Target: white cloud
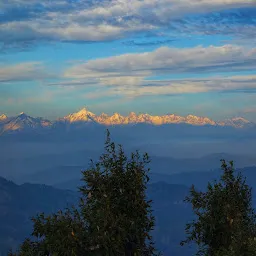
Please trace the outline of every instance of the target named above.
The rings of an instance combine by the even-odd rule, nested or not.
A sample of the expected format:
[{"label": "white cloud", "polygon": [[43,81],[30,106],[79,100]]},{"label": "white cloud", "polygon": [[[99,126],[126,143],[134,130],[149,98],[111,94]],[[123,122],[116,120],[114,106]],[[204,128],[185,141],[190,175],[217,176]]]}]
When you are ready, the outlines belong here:
[{"label": "white cloud", "polygon": [[92,78],[99,79],[103,84],[114,85],[122,84],[125,85],[139,85],[150,81],[144,81],[145,77],[175,74],[185,74],[197,72],[202,73],[207,72],[207,73],[219,71],[223,72],[238,71],[251,70],[256,69],[256,48],[249,49],[238,46],[227,45],[217,47],[213,46],[205,47],[200,46],[193,48],[177,48],[161,47],[152,52],[125,54],[118,56],[92,60],[86,62],[82,64],[75,65],[65,71],[64,76],[67,78],[75,78],[79,79]]},{"label": "white cloud", "polygon": [[214,11],[226,10],[227,9],[245,7],[255,6],[255,0],[211,0],[213,1],[205,0],[160,0],[134,0],[130,1],[126,0],[117,0],[104,3],[102,0],[102,6],[96,7],[89,9],[77,11],[76,13],[72,13],[69,15],[77,20],[85,20],[112,19],[118,17],[124,18],[129,17],[135,17],[135,18],[147,20],[150,16],[154,18],[154,22],[167,22],[173,19],[180,18],[187,14],[208,13]]},{"label": "white cloud", "polygon": [[20,63],[7,66],[5,65],[0,65],[0,83],[26,81],[33,81],[37,80],[38,81],[55,78],[57,77],[56,75],[49,72],[44,67],[41,62],[27,62],[23,63]]},{"label": "white cloud", "polygon": [[[192,24],[175,23],[176,19],[185,19],[188,14],[206,14],[213,11],[220,11],[234,8],[247,7],[256,7],[255,0],[160,0],[126,0],[98,1],[97,4],[90,1],[90,5],[82,1],[71,4],[69,1],[51,1],[47,2],[32,0],[34,1],[5,1],[1,6],[3,13],[2,21],[0,25],[1,42],[5,44],[13,44],[38,41],[100,41],[113,40],[123,38],[135,33],[150,31],[155,31],[159,29],[166,29],[172,32],[180,29],[191,34],[208,32],[213,33],[225,32],[227,29],[231,33],[240,35],[244,33],[248,34],[253,33],[255,27],[255,23],[249,26],[242,26],[243,29],[237,30],[233,27],[224,26],[225,31],[218,30],[212,27],[212,23],[205,22],[201,28],[194,20]],[[18,9],[17,13],[12,13],[12,7]],[[41,4],[41,9],[37,7]]]},{"label": "white cloud", "polygon": [[122,93],[130,95],[138,96],[145,95],[154,95],[177,94],[190,93],[211,92],[209,91],[216,92],[228,91],[245,90],[249,90],[253,89],[256,90],[256,75],[254,76],[245,76],[239,77],[237,76],[225,78],[216,78],[216,77],[205,79],[187,79],[181,80],[159,81],[155,81],[155,86],[150,86],[135,88],[134,87],[126,88]]},{"label": "white cloud", "polygon": [[3,35],[2,40],[5,44],[12,43],[18,41],[33,42],[34,40],[49,41],[105,41],[119,39],[130,33],[146,31],[150,30],[155,27],[151,25],[147,25],[139,24],[136,26],[132,26],[132,24],[128,24],[124,27],[109,24],[105,23],[101,24],[93,24],[83,25],[78,23],[70,22],[64,26],[60,24],[55,24],[55,22],[46,22],[46,24],[42,21],[37,21],[33,22],[27,21],[23,21],[21,22],[11,22],[0,25],[0,34]]},{"label": "white cloud", "polygon": [[[220,47],[208,46],[210,47],[180,48],[181,49],[174,48],[162,47],[152,52],[126,54],[111,57],[92,60],[72,66],[64,72],[64,78],[68,79],[79,80],[79,86],[92,87],[99,91],[90,93],[91,98],[96,97],[116,95],[128,97],[135,97],[145,95],[158,95],[171,94],[196,93],[214,91],[244,91],[251,92],[256,89],[256,76],[252,75],[221,77],[213,77],[198,79],[187,78],[181,79],[158,79],[162,75],[183,74],[187,76],[191,73],[216,73],[216,71],[222,72],[256,70],[256,49],[242,48],[244,47],[229,45],[225,45]],[[68,85],[68,81],[64,82]]]},{"label": "white cloud", "polygon": [[[256,92],[256,75],[245,75],[243,76],[217,77],[202,78],[204,79],[189,78],[168,80],[149,80],[150,86],[144,85],[139,86],[119,84],[119,86],[102,87],[102,83],[100,81],[98,85],[91,86],[85,83],[84,85],[86,88],[90,87],[91,91],[84,94],[84,98],[89,99],[106,98],[110,97],[133,98],[143,96],[170,95],[186,94],[190,94],[208,92]],[[80,86],[82,86],[82,81],[80,81]]]}]

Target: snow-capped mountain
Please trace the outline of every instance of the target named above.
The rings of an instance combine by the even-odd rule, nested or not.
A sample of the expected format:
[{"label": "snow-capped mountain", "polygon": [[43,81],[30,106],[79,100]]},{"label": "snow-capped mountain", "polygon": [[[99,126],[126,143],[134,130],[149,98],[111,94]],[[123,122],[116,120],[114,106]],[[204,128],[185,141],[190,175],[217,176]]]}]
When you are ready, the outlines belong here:
[{"label": "snow-capped mountain", "polygon": [[55,121],[51,122],[48,120],[41,118],[36,118],[29,116],[22,112],[18,116],[14,117],[8,117],[4,114],[0,115],[0,135],[8,131],[17,131],[30,129],[45,128],[45,127],[54,128],[64,129],[72,127],[78,127],[83,128],[83,124],[93,124],[95,123],[101,125],[120,125],[144,123],[149,124],[157,125],[170,124],[189,124],[199,126],[209,125],[216,126],[229,126],[237,128],[251,127],[255,127],[256,124],[245,119],[241,117],[239,117],[223,120],[225,121],[215,121],[207,117],[202,117],[198,116],[190,115],[185,116],[185,117],[173,114],[168,114],[159,116],[157,115],[151,115],[147,113],[143,113],[137,114],[134,112],[129,113],[126,117],[116,112],[112,116],[104,113],[97,115],[85,108],[84,108],[79,111],[68,115]]},{"label": "snow-capped mountain", "polygon": [[3,115],[0,115],[0,122],[5,122],[8,118],[5,114],[1,114]]},{"label": "snow-capped mountain", "polygon": [[234,117],[236,118],[228,119],[227,119],[223,121],[218,122],[218,125],[225,126],[232,126],[237,128],[250,127],[255,125],[255,123],[249,121],[244,118],[240,117]]},{"label": "snow-capped mountain", "polygon": [[8,118],[8,122],[4,122],[3,126],[1,130],[1,134],[7,131],[18,131],[28,129],[44,128],[45,127],[51,126],[51,122],[48,120],[41,118],[35,118],[27,115],[23,112],[18,115],[19,116]]},{"label": "snow-capped mountain", "polygon": [[69,114],[68,116],[64,116],[66,117],[60,119],[60,120],[64,120],[69,122],[72,123],[77,122],[92,121],[96,116],[95,114],[89,111],[85,108],[84,108],[79,111],[75,113]]},{"label": "snow-capped mountain", "polygon": [[184,117],[172,114],[160,116],[154,116],[147,114],[141,114],[137,115],[135,112],[131,112],[128,116],[123,116],[116,112],[110,116],[104,113],[98,116],[95,114],[89,111],[85,108],[75,113],[70,114],[59,120],[65,120],[71,123],[87,121],[86,122],[94,121],[101,124],[106,125],[131,124],[129,123],[147,123],[157,125],[172,123],[186,123],[196,125],[204,125],[208,124],[212,125],[216,125],[216,122],[206,117],[201,117],[190,115]]},{"label": "snow-capped mountain", "polygon": [[122,115],[116,112],[112,115],[108,115],[104,113],[97,115],[89,111],[85,107],[83,109],[75,113],[70,114],[61,119],[67,121],[71,123],[80,122],[89,122],[93,121],[105,125],[115,125],[137,123],[145,123],[157,125],[168,124],[175,124],[184,123],[194,125],[210,125],[231,126],[239,128],[243,127],[251,123],[251,122],[241,117],[226,120],[218,122],[211,119],[207,117],[201,117],[192,115],[188,115],[185,117],[173,114],[169,114],[160,116],[156,116],[147,114],[137,114],[133,112],[126,116],[122,116]]}]

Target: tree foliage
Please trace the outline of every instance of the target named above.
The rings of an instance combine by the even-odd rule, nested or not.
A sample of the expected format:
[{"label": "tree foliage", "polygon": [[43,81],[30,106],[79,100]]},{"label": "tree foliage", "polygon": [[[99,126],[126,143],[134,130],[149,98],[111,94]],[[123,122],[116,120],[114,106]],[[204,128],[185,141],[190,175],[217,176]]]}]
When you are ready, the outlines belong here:
[{"label": "tree foliage", "polygon": [[230,166],[226,164],[225,160],[221,160],[223,173],[219,182],[215,180],[212,185],[209,181],[206,192],[198,192],[192,184],[190,192],[190,196],[187,196],[184,201],[192,204],[193,210],[197,217],[197,219],[186,225],[186,232],[188,236],[186,240],[181,242],[181,245],[194,241],[198,246],[198,250],[197,255],[218,256],[245,256],[256,255],[256,248],[255,244],[256,232],[256,227],[255,222],[256,216],[252,207],[252,195],[251,190],[246,183],[246,179],[242,177],[241,172],[235,177],[233,162],[229,162]]},{"label": "tree foliage", "polygon": [[82,172],[84,184],[79,190],[81,194],[79,208],[73,207],[46,217],[43,213],[33,218],[33,238],[25,240],[17,253],[10,252],[9,256],[38,256],[43,255],[60,256],[78,256],[82,255],[97,256],[103,255],[132,256],[151,256],[156,255],[156,252],[150,231],[153,230],[155,220],[151,208],[151,200],[146,200],[146,185],[149,180],[148,174],[149,169],[145,167],[150,161],[147,154],[141,156],[138,151],[132,153],[129,159],[125,154],[121,145],[116,146],[110,139],[110,134],[107,129],[107,138],[105,144],[105,152],[100,157],[99,161],[95,163],[91,160],[90,168]]}]

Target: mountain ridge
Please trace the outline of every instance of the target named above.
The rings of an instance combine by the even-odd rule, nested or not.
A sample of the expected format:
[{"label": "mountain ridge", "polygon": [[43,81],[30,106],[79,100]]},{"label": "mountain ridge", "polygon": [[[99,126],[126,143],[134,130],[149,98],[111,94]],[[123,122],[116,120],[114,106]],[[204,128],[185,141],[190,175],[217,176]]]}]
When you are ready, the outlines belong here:
[{"label": "mountain ridge", "polygon": [[35,118],[27,115],[23,112],[21,112],[18,116],[12,117],[7,117],[6,115],[2,115],[0,116],[4,116],[7,118],[3,118],[2,130],[1,127],[0,125],[0,135],[8,131],[19,131],[25,129],[30,129],[43,128],[51,125],[51,123],[49,120],[38,117]]},{"label": "mountain ridge", "polygon": [[32,129],[38,128],[53,127],[57,124],[68,124],[72,125],[90,123],[94,123],[107,126],[112,125],[120,125],[137,124],[142,123],[154,125],[173,124],[187,124],[195,126],[202,126],[206,125],[215,126],[229,126],[237,128],[242,128],[250,126],[255,126],[256,124],[247,120],[242,117],[235,117],[230,119],[226,119],[222,121],[215,121],[207,117],[197,116],[190,114],[186,116],[180,116],[175,114],[157,115],[150,115],[147,113],[136,114],[135,112],[131,112],[126,116],[120,115],[122,114],[115,112],[112,116],[104,113],[97,115],[85,108],[83,108],[77,112],[68,115],[51,122],[49,120],[39,117],[32,117],[22,112],[17,116],[12,117],[8,117],[4,114],[0,115],[0,135],[6,132],[11,131],[18,131],[29,128]]},{"label": "mountain ridge", "polygon": [[1,122],[7,119],[8,118],[5,114],[1,114],[3,115],[0,115],[0,122]]}]

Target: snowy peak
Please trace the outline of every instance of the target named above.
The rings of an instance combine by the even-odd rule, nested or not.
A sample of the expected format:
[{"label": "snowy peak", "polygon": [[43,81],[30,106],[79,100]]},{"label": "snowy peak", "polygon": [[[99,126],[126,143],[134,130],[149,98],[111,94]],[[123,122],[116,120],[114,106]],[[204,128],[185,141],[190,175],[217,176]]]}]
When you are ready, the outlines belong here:
[{"label": "snowy peak", "polygon": [[208,124],[212,125],[216,125],[216,122],[212,120],[207,117],[200,117],[192,115],[188,115],[187,117],[186,115],[185,122],[189,124],[200,125],[204,125]]},{"label": "snowy peak", "polygon": [[247,120],[244,118],[240,117],[237,117],[230,119],[234,122],[239,122],[242,123],[240,122],[245,123],[249,123],[251,122]]},{"label": "snowy peak", "polygon": [[[106,121],[107,124],[123,124],[125,121],[125,117],[124,117],[118,113],[116,111],[112,116],[108,117],[106,117],[106,118],[102,120],[103,122],[102,121],[103,125]],[[100,122],[100,120],[96,120],[99,122]]]},{"label": "snowy peak", "polygon": [[81,115],[79,116],[86,115],[95,115],[93,113],[89,111],[85,108],[82,108],[81,110],[76,113],[74,113],[78,116]]},{"label": "snowy peak", "polygon": [[16,117],[22,119],[24,120],[32,118],[23,112],[22,112]]},{"label": "snowy peak", "polygon": [[6,131],[17,131],[27,129],[41,128],[49,126],[51,126],[51,122],[45,119],[39,118],[34,118],[25,114],[24,112],[21,112],[18,116],[10,118],[4,125],[2,129],[2,133]]},{"label": "snowy peak", "polygon": [[9,118],[4,114],[3,114],[1,115],[0,116],[0,122],[5,121]]},{"label": "snowy peak", "polygon": [[71,123],[75,122],[88,121],[92,121],[92,120],[96,115],[93,113],[89,111],[85,108],[84,108],[79,111],[75,113],[69,114],[69,115],[64,117],[63,119]]},{"label": "snowy peak", "polygon": [[147,123],[156,125],[169,124],[175,124],[184,123],[194,125],[211,125],[218,126],[216,125],[225,126],[232,126],[237,128],[241,128],[252,122],[250,122],[242,117],[237,117],[232,119],[228,119],[220,122],[216,122],[208,117],[195,116],[190,114],[185,117],[173,114],[168,114],[160,116],[156,115],[151,115],[142,113],[138,115],[134,112],[130,112],[127,116],[123,116],[116,112],[112,115],[108,115],[103,113],[98,116],[88,110],[88,109],[84,108],[79,111],[71,114],[63,118],[62,120],[65,120],[71,123],[78,122],[89,122],[93,121],[100,124],[107,125],[113,125],[141,123]]},{"label": "snowy peak", "polygon": [[246,119],[242,117],[234,117],[236,118],[227,119],[223,121],[218,122],[218,125],[223,126],[232,126],[237,128],[241,128],[248,127],[255,125],[254,123],[249,121]]}]

